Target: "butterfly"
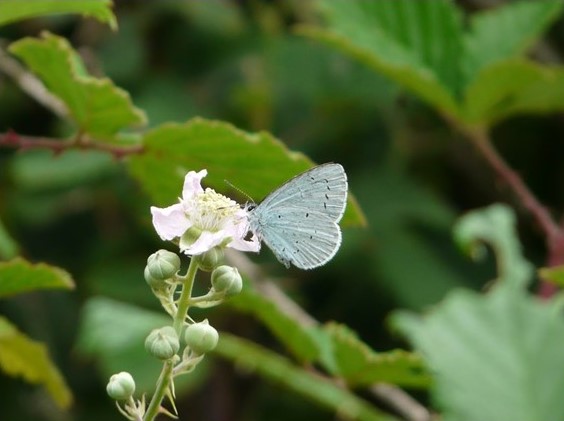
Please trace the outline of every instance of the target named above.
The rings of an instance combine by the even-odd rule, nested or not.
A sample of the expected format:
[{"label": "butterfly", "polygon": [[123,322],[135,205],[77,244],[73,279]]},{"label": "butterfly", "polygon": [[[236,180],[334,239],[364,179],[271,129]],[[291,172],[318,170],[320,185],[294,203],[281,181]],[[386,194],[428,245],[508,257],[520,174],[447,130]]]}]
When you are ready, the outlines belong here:
[{"label": "butterfly", "polygon": [[338,223],[342,217],[346,206],[348,186],[346,173],[341,165],[336,163],[327,163],[315,167],[296,176],[288,181],[271,193],[259,205],[251,204],[247,206],[250,230],[271,249],[279,261],[288,268],[293,265],[301,269],[312,269],[327,263],[335,254],[340,246],[342,235]]}]

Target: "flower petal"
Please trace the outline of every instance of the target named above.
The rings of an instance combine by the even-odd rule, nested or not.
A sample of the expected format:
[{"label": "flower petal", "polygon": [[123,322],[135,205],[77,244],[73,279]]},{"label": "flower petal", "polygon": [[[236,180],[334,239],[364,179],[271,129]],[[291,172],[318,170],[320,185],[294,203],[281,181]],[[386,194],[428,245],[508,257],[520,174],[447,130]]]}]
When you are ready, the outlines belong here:
[{"label": "flower petal", "polygon": [[184,234],[188,228],[190,228],[192,224],[185,215],[181,204],[176,204],[165,208],[151,207],[152,219],[153,224],[158,235],[164,240],[171,240]]},{"label": "flower petal", "polygon": [[208,231],[204,231],[194,243],[185,248],[182,248],[182,243],[180,244],[182,252],[188,255],[199,255],[204,253],[210,250],[214,247],[222,243],[227,237],[224,231],[220,231],[213,233]]},{"label": "flower petal", "polygon": [[192,171],[187,173],[185,177],[182,195],[183,200],[189,200],[195,196],[195,195],[204,191],[201,185],[201,180],[207,175],[207,171],[208,170],[204,169],[198,172]]}]

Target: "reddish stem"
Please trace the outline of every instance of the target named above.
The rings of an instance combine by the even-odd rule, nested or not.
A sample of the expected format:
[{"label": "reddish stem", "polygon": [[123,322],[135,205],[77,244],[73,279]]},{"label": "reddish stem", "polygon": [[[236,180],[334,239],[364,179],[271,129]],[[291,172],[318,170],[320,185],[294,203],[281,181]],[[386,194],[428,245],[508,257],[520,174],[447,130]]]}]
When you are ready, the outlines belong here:
[{"label": "reddish stem", "polygon": [[[468,137],[501,179],[505,181],[513,191],[524,207],[528,210],[544,233],[548,253],[547,266],[551,267],[564,264],[564,231],[560,225],[555,221],[547,209],[536,197],[526,185],[521,178],[505,161],[493,147],[488,133],[482,130],[466,131]],[[556,287],[552,284],[541,280],[538,294],[542,297],[547,298],[556,293]]]},{"label": "reddish stem", "polygon": [[143,145],[121,146],[113,144],[93,141],[82,137],[77,137],[76,139],[64,140],[50,138],[30,136],[23,136],[11,131],[4,133],[0,133],[0,146],[14,148],[22,150],[35,149],[47,149],[52,151],[56,154],[62,153],[63,151],[72,149],[91,150],[97,150],[106,152],[112,154],[117,160],[125,156],[142,153],[143,149]]}]

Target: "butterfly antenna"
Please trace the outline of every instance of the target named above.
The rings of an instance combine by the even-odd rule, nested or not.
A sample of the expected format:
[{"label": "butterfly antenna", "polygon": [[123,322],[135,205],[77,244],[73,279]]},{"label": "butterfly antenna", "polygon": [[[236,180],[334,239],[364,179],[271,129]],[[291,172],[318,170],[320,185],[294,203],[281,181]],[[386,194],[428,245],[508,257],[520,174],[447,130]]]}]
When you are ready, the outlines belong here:
[{"label": "butterfly antenna", "polygon": [[230,182],[228,180],[224,179],[224,182],[229,186],[247,198],[250,203],[255,203],[252,197],[245,192],[241,189],[237,187]]}]

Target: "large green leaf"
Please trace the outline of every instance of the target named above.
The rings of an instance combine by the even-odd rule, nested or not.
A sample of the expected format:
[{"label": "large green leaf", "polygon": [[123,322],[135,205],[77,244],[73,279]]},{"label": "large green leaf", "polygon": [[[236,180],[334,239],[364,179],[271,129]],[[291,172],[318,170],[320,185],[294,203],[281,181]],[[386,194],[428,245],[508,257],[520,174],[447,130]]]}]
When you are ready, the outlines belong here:
[{"label": "large green leaf", "polygon": [[95,78],[88,75],[79,56],[64,38],[44,32],[41,38],[25,38],[11,44],[9,50],[25,62],[28,67],[43,81],[48,89],[66,104],[70,116],[76,124],[79,131],[89,134],[101,140],[110,139],[120,130],[135,125],[144,124],[146,119],[142,111],[133,106],[129,94],[125,91],[117,87],[108,78]]},{"label": "large green leaf", "polygon": [[555,112],[564,110],[564,66],[552,67],[542,66],[532,62],[516,59],[514,60],[501,61],[484,68],[466,89],[463,116],[464,120],[470,124],[492,124],[512,115],[526,113],[544,113]]},{"label": "large green leaf", "polygon": [[360,340],[355,333],[345,326],[334,323],[330,323],[324,327],[324,331],[329,337],[331,341],[331,362],[327,367],[331,369],[334,375],[341,377],[351,386],[367,386],[377,383],[387,383],[410,387],[427,387],[430,383],[430,377],[423,368],[422,361],[418,355],[398,349],[386,352],[377,353]]},{"label": "large green leaf", "polygon": [[502,284],[484,297],[476,293],[460,290],[453,293],[438,307],[423,318],[401,313],[396,315],[395,322],[407,335],[416,347],[425,357],[429,367],[436,375],[435,396],[445,412],[445,421],[481,421],[485,420],[508,421],[539,421],[564,419],[564,403],[559,392],[564,389],[564,321],[561,316],[561,304],[542,302],[527,295],[524,291],[511,288],[510,284]]},{"label": "large green leaf", "polygon": [[551,0],[515,2],[492,10],[472,15],[469,30],[464,34],[455,3],[447,0],[420,1],[400,0],[319,0],[327,19],[327,29],[309,26],[298,29],[304,34],[326,43],[362,61],[429,103],[444,114],[464,125],[490,125],[517,113],[547,113],[564,109],[562,68],[544,68],[527,61],[522,57],[526,50],[556,18],[562,10],[564,2]]},{"label": "large green leaf", "polygon": [[304,326],[298,321],[289,316],[280,308],[263,296],[258,294],[246,287],[243,292],[229,301],[229,305],[233,306],[239,310],[254,315],[272,331],[281,342],[285,344],[295,357],[304,362],[310,362],[317,358],[319,352],[313,329]]},{"label": "large green leaf", "polygon": [[558,16],[564,5],[563,1],[518,1],[490,10],[472,15],[469,30],[464,37],[464,53],[462,57],[462,70],[464,74],[464,79],[467,83],[476,76],[481,69],[488,65],[499,61],[518,57],[527,49]]},{"label": "large green leaf", "polygon": [[328,20],[328,30],[312,27],[300,27],[300,33],[324,42],[366,63],[446,113],[456,114],[455,96],[459,90],[460,78],[457,60],[461,47],[461,23],[456,8],[448,1],[375,0],[325,0],[320,2],[322,9]]},{"label": "large green leaf", "polygon": [[[144,138],[144,153],[131,157],[129,161],[130,170],[158,206],[168,206],[176,202],[181,193],[184,175],[190,170],[208,169],[208,175],[204,180],[204,184],[212,186],[218,190],[225,192],[227,187],[226,179],[238,188],[257,199],[262,199],[272,190],[293,176],[311,167],[313,163],[305,155],[288,150],[282,143],[266,132],[249,133],[239,130],[227,123],[195,118],[183,124],[171,123],[160,126],[148,132]],[[364,217],[352,194],[345,214],[344,223],[364,224]]]},{"label": "large green leaf", "polygon": [[69,289],[74,288],[74,284],[70,275],[62,269],[42,263],[36,264],[32,264],[20,258],[16,258],[6,262],[0,262],[0,297],[5,297],[26,292],[34,291],[38,289],[43,289],[62,288]]},{"label": "large green leaf", "polygon": [[478,242],[488,243],[496,253],[499,273],[498,280],[486,295],[459,289],[450,294],[444,302],[422,317],[401,311],[393,317],[393,323],[405,333],[425,358],[431,371],[436,373],[435,396],[445,412],[445,421],[474,421],[488,420],[507,421],[539,421],[547,419],[564,419],[564,404],[558,392],[564,387],[564,378],[561,374],[564,369],[564,321],[561,316],[561,300],[541,301],[527,294],[527,283],[531,274],[531,266],[522,256],[515,229],[515,217],[510,208],[500,205],[495,205],[464,215],[454,231],[459,242],[475,255],[479,255]]},{"label": "large green leaf", "polygon": [[242,311],[252,314],[267,326],[282,343],[286,345],[299,360],[310,363],[316,360],[322,363],[333,374],[344,379],[352,386],[363,386],[383,382],[415,387],[426,387],[429,383],[429,377],[422,367],[420,358],[410,353],[399,350],[377,354],[364,343],[349,329],[345,326],[331,323],[321,328],[317,326],[305,326],[287,314],[281,309],[265,298],[246,288],[243,293],[230,300],[229,304]]},{"label": "large green leaf", "polygon": [[4,373],[16,377],[21,377],[29,383],[42,385],[57,404],[59,406],[63,408],[69,408],[72,400],[72,395],[61,374],[49,357],[46,347],[42,344],[32,340],[17,330],[7,319],[0,317],[0,367]]},{"label": "large green leaf", "polygon": [[116,19],[111,9],[112,0],[83,0],[79,1],[73,0],[0,0],[0,26],[23,19],[31,18],[45,15],[58,14],[75,13],[94,18],[109,25],[113,29],[117,29],[117,24]]},{"label": "large green leaf", "polygon": [[383,413],[375,407],[370,405],[347,390],[342,388],[330,381],[294,365],[288,360],[260,346],[221,331],[219,344],[213,353],[230,360],[239,366],[256,372],[261,376],[266,378],[313,401],[323,407],[335,412],[341,418],[349,420],[368,421],[392,421],[397,419]]}]

